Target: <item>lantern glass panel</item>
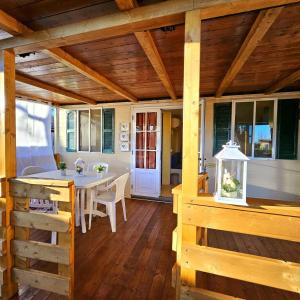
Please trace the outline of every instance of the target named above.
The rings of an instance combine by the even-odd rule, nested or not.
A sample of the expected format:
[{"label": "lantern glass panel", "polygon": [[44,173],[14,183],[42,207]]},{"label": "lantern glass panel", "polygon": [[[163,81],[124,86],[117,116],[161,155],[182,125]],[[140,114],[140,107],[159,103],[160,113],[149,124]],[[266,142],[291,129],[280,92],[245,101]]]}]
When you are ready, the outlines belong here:
[{"label": "lantern glass panel", "polygon": [[243,178],[244,166],[244,162],[239,160],[223,160],[222,163],[221,170],[217,170],[222,173],[221,174],[221,189],[220,194],[222,198],[228,198],[243,199]]}]

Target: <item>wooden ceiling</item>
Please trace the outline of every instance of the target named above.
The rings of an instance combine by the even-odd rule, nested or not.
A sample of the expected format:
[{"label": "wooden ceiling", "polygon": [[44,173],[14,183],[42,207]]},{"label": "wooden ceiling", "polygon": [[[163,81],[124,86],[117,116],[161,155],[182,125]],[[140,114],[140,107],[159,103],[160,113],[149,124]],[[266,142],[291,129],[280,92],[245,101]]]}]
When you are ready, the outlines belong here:
[{"label": "wooden ceiling", "polygon": [[[103,75],[123,89],[140,100],[159,99],[170,99],[170,95],[134,34],[63,47],[63,49],[95,71]],[[279,81],[300,69],[300,4],[286,5],[270,28],[251,54],[234,79],[223,95],[237,94],[263,93]],[[203,21],[202,30],[201,71],[201,96],[214,96],[218,89],[227,71],[234,60],[258,15],[258,11],[217,18]],[[71,0],[67,1],[45,0],[1,0],[0,9],[19,21],[33,30],[46,29],[120,11],[115,1],[95,0]],[[98,102],[129,101],[111,90],[81,74],[43,52],[37,52],[25,57],[16,56],[16,67],[17,71],[40,81]],[[177,98],[181,99],[183,92],[184,25],[176,25],[170,32],[159,29],[152,30],[151,33],[162,61],[176,93]],[[17,94],[62,104],[83,103],[71,97],[48,91],[35,86],[17,82],[16,86]],[[300,80],[295,80],[283,88],[284,91],[300,91]],[[4,32],[0,31],[0,40],[11,36]],[[148,5],[151,1],[141,1],[138,5]]]}]

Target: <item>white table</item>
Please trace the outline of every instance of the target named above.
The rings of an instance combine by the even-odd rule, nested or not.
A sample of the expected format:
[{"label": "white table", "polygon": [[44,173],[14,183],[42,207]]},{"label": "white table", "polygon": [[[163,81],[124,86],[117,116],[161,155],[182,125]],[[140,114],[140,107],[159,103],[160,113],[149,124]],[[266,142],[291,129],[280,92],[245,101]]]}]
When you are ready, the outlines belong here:
[{"label": "white table", "polygon": [[79,204],[79,197],[75,198],[76,223],[78,227],[81,219],[82,231],[84,234],[86,230],[85,214],[89,212],[84,209],[85,205],[85,200],[86,190],[91,192],[90,200],[92,204],[95,196],[95,187],[101,185],[105,184],[115,178],[115,174],[110,172],[103,174],[101,178],[94,172],[86,172],[82,175],[78,175],[74,170],[66,170],[66,176],[62,176],[60,170],[51,171],[24,176],[22,177],[38,178],[43,179],[66,180],[73,180],[76,188],[80,194],[81,203],[80,204],[82,209],[80,210],[84,213],[80,213]]}]

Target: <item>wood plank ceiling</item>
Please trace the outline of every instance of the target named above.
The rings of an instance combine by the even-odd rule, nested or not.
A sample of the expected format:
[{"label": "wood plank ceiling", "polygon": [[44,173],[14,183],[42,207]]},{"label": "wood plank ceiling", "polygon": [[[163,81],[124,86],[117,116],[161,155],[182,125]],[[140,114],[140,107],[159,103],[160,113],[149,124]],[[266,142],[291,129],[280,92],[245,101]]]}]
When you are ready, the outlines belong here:
[{"label": "wood plank ceiling", "polygon": [[[169,80],[163,81],[160,73],[146,51],[142,47],[134,34],[69,46],[61,48],[95,71],[103,75],[141,101],[151,99],[170,99],[174,90],[174,98],[182,98],[184,25],[178,25],[173,28],[151,30],[151,35],[155,43],[157,52],[162,62]],[[285,91],[300,90],[299,74],[300,66],[300,3],[284,7],[274,22],[264,35],[246,61],[224,90],[224,95],[250,93],[262,93],[280,86]],[[260,12],[255,11],[246,13],[202,21],[201,80],[201,96],[214,96]],[[33,30],[39,30],[66,24],[120,11],[115,1],[95,0],[72,0],[63,2],[52,0],[1,0],[0,9],[19,21]],[[27,76],[98,102],[128,101],[128,99],[92,80],[43,52],[29,54],[25,57],[16,56],[16,70]],[[62,104],[81,103],[83,102],[70,96],[56,93],[17,81],[17,95],[24,95],[34,99],[38,98]],[[294,73],[293,80],[287,81],[288,85],[282,85],[281,81]],[[0,39],[7,38],[8,34],[0,30]],[[147,5],[147,1],[142,1],[137,5]]]}]

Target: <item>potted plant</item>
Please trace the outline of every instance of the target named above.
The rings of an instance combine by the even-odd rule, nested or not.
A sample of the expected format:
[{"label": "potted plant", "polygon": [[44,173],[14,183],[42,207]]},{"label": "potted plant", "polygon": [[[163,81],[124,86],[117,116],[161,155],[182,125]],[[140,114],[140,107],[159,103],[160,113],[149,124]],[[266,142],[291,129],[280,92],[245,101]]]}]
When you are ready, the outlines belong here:
[{"label": "potted plant", "polygon": [[104,170],[105,172],[106,167],[100,164],[99,165],[95,165],[94,168],[94,169],[96,172],[98,177],[102,177]]},{"label": "potted plant", "polygon": [[58,164],[58,168],[61,172],[61,176],[66,176],[66,167],[67,169],[66,164],[65,162],[61,162],[59,163]]}]

